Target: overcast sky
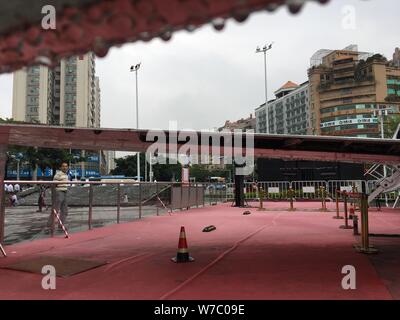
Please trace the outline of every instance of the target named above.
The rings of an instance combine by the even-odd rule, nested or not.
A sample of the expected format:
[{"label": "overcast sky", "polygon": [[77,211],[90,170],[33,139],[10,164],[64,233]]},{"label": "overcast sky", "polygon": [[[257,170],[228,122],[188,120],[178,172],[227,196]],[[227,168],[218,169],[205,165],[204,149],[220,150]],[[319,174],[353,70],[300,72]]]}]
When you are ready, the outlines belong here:
[{"label": "overcast sky", "polygon": [[[242,24],[229,20],[222,32],[217,32],[210,26],[203,27],[192,33],[185,31],[177,32],[169,42],[154,40],[149,43],[135,43],[112,49],[106,58],[96,60],[101,89],[101,126],[116,128],[135,128],[135,85],[134,74],[129,72],[130,65],[142,62],[142,67],[139,72],[139,116],[141,128],[168,128],[168,121],[176,120],[180,129],[203,129],[222,126],[226,120],[236,120],[254,113],[254,108],[264,102],[264,85],[263,58],[261,54],[255,54],[256,47],[274,41],[274,48],[268,52],[268,86],[269,98],[273,98],[273,92],[289,80],[299,83],[307,81],[307,72],[312,54],[321,48],[339,49],[351,44],[358,44],[360,51],[379,52],[391,59],[395,47],[400,47],[399,24],[400,1],[396,0],[334,0],[325,6],[312,2],[307,4],[299,15],[291,15],[285,6],[273,13],[265,11],[253,14]],[[0,75],[0,117],[11,117],[12,93],[12,75]],[[355,8],[355,29],[351,24],[351,5]]]}]

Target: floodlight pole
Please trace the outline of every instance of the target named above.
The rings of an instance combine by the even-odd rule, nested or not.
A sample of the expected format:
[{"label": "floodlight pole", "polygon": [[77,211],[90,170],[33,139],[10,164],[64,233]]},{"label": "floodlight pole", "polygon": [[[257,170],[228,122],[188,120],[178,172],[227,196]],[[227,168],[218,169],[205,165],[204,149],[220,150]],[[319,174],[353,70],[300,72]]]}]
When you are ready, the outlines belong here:
[{"label": "floodlight pole", "polygon": [[[140,69],[141,63],[138,64],[134,66],[131,66],[131,72],[135,72],[136,86],[136,128],[139,129],[139,113],[138,108],[139,108],[138,89],[138,70]],[[140,174],[140,152],[137,152],[137,176],[139,183],[141,179]]]},{"label": "floodlight pole", "polygon": [[264,66],[265,86],[265,97],[266,115],[266,129],[267,133],[270,133],[269,126],[269,112],[268,101],[267,82],[267,66],[266,55],[268,50],[272,49],[273,42],[272,44],[266,45],[261,49],[258,47],[257,46],[256,53],[264,53]]}]

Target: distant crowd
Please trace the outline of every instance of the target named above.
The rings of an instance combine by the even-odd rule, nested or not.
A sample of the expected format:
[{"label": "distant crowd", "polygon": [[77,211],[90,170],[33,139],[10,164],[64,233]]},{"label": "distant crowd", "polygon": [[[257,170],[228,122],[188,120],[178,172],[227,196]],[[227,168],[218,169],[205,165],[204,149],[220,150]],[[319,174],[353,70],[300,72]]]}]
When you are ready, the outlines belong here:
[{"label": "distant crowd", "polygon": [[4,186],[4,190],[6,193],[6,194],[8,197],[10,205],[14,207],[18,205],[19,203],[18,199],[18,195],[22,190],[21,186],[17,183],[18,184],[5,184]]}]

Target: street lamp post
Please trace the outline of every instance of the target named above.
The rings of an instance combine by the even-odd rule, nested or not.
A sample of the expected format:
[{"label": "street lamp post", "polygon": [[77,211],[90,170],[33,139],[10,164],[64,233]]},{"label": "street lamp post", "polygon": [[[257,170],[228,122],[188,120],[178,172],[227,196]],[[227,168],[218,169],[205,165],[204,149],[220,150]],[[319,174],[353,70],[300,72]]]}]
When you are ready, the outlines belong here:
[{"label": "street lamp post", "polygon": [[266,115],[266,129],[267,133],[270,133],[269,126],[269,113],[268,102],[267,83],[267,68],[266,57],[267,51],[268,51],[273,48],[272,47],[273,43],[266,45],[261,49],[260,47],[257,47],[256,52],[257,53],[264,53],[264,66],[265,86],[265,97]]},{"label": "street lamp post", "polygon": [[15,159],[17,160],[17,181],[21,180],[20,179],[20,160],[19,158]]},{"label": "street lamp post", "polygon": [[11,158],[13,158],[16,162],[17,163],[16,176],[17,181],[21,180],[20,179],[20,162],[23,157],[24,156],[20,153],[19,153],[15,155],[12,155]]},{"label": "street lamp post", "polygon": [[[133,66],[131,66],[130,70],[131,72],[135,72],[136,86],[136,128],[139,129],[139,117],[138,104],[139,100],[138,97],[138,70],[140,69],[141,63],[140,63]],[[137,176],[139,183],[140,181],[140,152],[137,152]]]}]

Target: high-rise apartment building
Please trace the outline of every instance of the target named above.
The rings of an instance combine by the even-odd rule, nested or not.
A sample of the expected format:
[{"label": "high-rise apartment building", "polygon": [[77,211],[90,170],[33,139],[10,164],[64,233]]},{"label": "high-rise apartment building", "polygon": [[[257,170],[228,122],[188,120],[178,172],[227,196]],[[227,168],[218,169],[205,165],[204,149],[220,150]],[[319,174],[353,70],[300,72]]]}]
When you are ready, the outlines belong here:
[{"label": "high-rise apartment building", "polygon": [[14,72],[12,116],[14,120],[53,125],[57,125],[83,127],[100,127],[100,94],[99,81],[95,74],[95,60],[93,52],[82,56],[68,58],[61,61],[59,65],[52,70],[44,66],[35,66]]},{"label": "high-rise apartment building", "polygon": [[116,160],[116,152],[114,151],[107,151],[105,152],[106,162],[106,174],[110,174],[112,170],[114,170],[116,167],[115,158]]},{"label": "high-rise apartment building", "polygon": [[[306,134],[309,126],[309,87],[308,82],[298,85],[290,81],[289,81],[275,92],[275,99],[268,102],[269,122],[269,132],[275,134]],[[256,109],[256,132],[263,133],[267,133],[267,109],[265,103]]]},{"label": "high-rise apartment building", "polygon": [[[14,120],[35,123],[76,127],[100,127],[100,89],[99,80],[95,72],[95,57],[93,53],[72,57],[62,60],[53,70],[43,66],[32,66],[14,73],[12,116]],[[84,154],[88,159],[87,163],[72,164],[70,169],[78,171],[78,176],[87,176],[85,171],[89,171],[90,175],[105,173],[104,153],[85,151]]]},{"label": "high-rise apartment building", "polygon": [[53,115],[54,109],[53,105],[54,97],[54,74],[47,67],[41,66],[34,66],[22,71],[14,72],[13,89],[13,97],[12,116],[13,120],[51,124],[53,123]]},{"label": "high-rise apartment building", "polygon": [[374,112],[377,109],[388,109],[393,114],[399,113],[400,101],[400,81],[399,50],[397,49],[391,61],[379,54],[363,53],[358,51],[357,46],[351,46],[341,50],[321,50],[312,57],[312,65],[308,72],[310,87],[311,124],[312,130],[308,133],[338,136],[380,137],[380,129],[379,120]]}]

